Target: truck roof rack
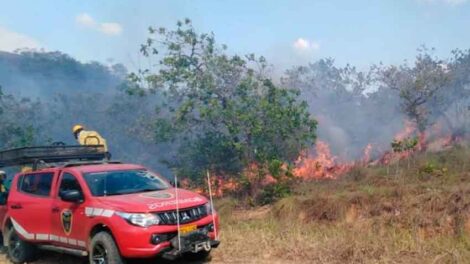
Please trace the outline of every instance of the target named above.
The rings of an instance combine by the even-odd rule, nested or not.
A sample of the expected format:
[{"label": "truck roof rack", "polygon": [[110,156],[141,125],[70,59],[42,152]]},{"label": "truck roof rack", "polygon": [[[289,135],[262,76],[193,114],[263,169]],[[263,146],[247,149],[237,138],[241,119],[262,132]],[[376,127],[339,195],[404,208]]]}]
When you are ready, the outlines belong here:
[{"label": "truck roof rack", "polygon": [[78,161],[76,162],[70,162],[66,163],[61,167],[75,167],[87,165],[91,165],[108,164],[122,164],[122,162],[118,161]]},{"label": "truck roof rack", "polygon": [[57,146],[47,146],[27,147],[11,149],[3,151],[0,151],[0,167],[18,166],[25,165],[33,165],[33,169],[34,171],[39,163],[61,163],[75,161],[102,161],[107,160],[108,154],[107,154],[103,145],[61,145]]}]

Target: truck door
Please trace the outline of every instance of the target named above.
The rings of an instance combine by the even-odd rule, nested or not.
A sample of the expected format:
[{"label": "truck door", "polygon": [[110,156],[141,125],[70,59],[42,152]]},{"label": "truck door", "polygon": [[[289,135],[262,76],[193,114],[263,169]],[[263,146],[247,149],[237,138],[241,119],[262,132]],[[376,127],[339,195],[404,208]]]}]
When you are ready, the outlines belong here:
[{"label": "truck door", "polygon": [[14,195],[10,195],[7,206],[8,206],[9,216],[16,231],[19,235],[28,240],[39,240],[48,241],[50,232],[51,211],[53,200],[51,192],[54,176],[54,172],[35,172],[22,175],[17,178],[16,185],[11,187],[18,188]]},{"label": "truck door", "polygon": [[55,196],[52,209],[53,212],[52,217],[52,230],[53,236],[51,240],[56,244],[69,247],[78,248],[85,248],[87,239],[86,228],[86,220],[84,202],[69,202],[61,199],[61,193],[68,191],[79,191],[83,198],[83,189],[76,177],[72,173],[66,172],[62,172],[59,179],[58,191]]}]

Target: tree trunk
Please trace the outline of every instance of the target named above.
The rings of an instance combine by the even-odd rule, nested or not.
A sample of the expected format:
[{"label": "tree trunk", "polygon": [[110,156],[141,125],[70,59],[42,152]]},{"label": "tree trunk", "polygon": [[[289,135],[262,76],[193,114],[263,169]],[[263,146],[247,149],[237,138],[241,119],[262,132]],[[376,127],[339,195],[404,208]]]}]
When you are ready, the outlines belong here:
[{"label": "tree trunk", "polygon": [[418,150],[421,152],[426,152],[427,148],[426,135],[425,131],[420,131],[418,135]]}]

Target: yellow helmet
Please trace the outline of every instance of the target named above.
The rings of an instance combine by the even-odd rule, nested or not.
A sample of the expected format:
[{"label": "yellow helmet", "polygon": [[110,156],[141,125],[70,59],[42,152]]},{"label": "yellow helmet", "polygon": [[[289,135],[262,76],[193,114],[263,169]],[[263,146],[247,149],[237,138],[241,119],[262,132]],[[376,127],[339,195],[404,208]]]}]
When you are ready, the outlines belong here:
[{"label": "yellow helmet", "polygon": [[34,171],[32,169],[32,167],[27,166],[23,166],[21,169],[21,173],[26,173]]},{"label": "yellow helmet", "polygon": [[74,134],[79,132],[79,131],[84,129],[82,125],[80,125],[76,124],[78,125],[74,125],[72,129],[72,131]]}]

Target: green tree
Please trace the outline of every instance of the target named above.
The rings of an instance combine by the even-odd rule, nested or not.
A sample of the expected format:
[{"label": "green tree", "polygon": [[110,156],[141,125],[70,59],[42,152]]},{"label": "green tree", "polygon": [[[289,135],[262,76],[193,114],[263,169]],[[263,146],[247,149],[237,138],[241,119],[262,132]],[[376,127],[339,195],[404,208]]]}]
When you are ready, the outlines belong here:
[{"label": "green tree", "polygon": [[[418,145],[419,141],[418,137],[409,137],[402,140],[394,139],[391,143],[392,150],[396,153],[401,153],[412,154],[415,150]],[[410,167],[410,161],[411,157],[407,157],[407,164],[408,170]],[[399,166],[400,158],[397,161],[397,172]]]},{"label": "green tree", "polygon": [[0,85],[0,149],[4,149],[8,148],[30,146],[35,142],[37,129],[36,131],[35,123],[31,121],[36,119],[36,114],[40,112],[41,104],[37,102],[33,102],[27,99],[18,100],[11,95],[4,94]]},{"label": "green tree", "polygon": [[[432,57],[430,52],[424,47],[417,56],[415,63],[412,67],[405,63],[399,66],[377,67],[377,79],[379,83],[390,89],[398,91],[401,102],[401,109],[407,115],[409,119],[416,123],[420,136],[422,136],[427,128],[434,123],[441,114],[448,106],[444,103],[444,99],[441,95],[450,82],[450,75],[443,61]],[[423,151],[425,146],[421,146]]]},{"label": "green tree", "polygon": [[250,182],[251,189],[255,191],[264,176],[269,173],[276,177],[287,174],[284,165],[294,161],[302,150],[310,147],[315,141],[317,123],[308,113],[307,104],[298,100],[299,91],[292,89],[284,89],[274,84],[266,74],[268,65],[264,57],[229,55],[225,46],[217,46],[213,34],[198,34],[188,19],[183,22],[178,22],[175,30],[149,28],[150,37],[141,48],[141,52],[152,61],[157,61],[156,67],[149,69],[144,69],[130,75],[129,92],[135,94],[161,93],[165,98],[157,105],[158,115],[155,121],[155,138],[157,143],[171,143],[177,145],[178,152],[172,159],[168,159],[171,166],[177,168],[175,172],[190,177],[196,181],[201,181],[205,171],[209,170],[220,177],[243,177],[244,169],[255,164],[258,177]]},{"label": "green tree", "polygon": [[439,93],[439,98],[443,98],[439,101],[440,111],[436,111],[442,118],[444,122],[451,132],[451,139],[454,140],[464,137],[470,130],[470,110],[469,106],[470,92],[470,78],[468,73],[470,70],[470,50],[453,50],[453,56],[446,65],[450,75],[450,84]]}]

